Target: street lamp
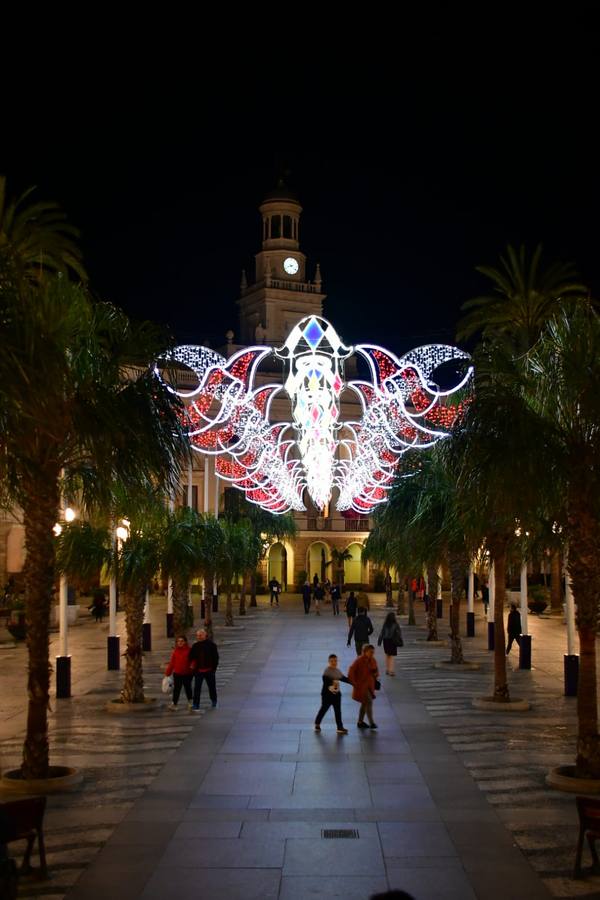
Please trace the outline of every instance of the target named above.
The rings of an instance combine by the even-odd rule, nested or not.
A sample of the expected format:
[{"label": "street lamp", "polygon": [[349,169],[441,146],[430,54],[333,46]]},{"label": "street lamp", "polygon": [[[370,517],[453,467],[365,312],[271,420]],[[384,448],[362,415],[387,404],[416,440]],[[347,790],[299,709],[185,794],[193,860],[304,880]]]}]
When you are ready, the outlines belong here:
[{"label": "street lamp", "polygon": [[107,638],[107,669],[116,671],[120,670],[120,639],[117,633],[116,615],[117,611],[117,577],[118,557],[121,544],[129,538],[130,521],[124,518],[114,530],[113,545],[115,560],[109,584],[109,634]]},{"label": "street lamp", "polygon": [[[71,658],[68,652],[68,584],[66,575],[61,573],[59,585],[59,654],[56,658],[56,697],[62,699],[71,697]],[[64,500],[62,515],[65,523],[72,523],[76,517],[76,513],[71,507],[64,505]],[[62,526],[59,521],[53,528],[54,535],[58,537],[62,532]]]}]

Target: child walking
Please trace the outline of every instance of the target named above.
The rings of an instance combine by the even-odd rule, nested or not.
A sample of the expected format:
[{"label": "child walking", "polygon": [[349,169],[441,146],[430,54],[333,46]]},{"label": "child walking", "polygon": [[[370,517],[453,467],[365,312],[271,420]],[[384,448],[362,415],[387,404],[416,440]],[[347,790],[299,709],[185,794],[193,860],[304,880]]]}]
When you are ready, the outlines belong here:
[{"label": "child walking", "polygon": [[335,716],[338,734],[347,734],[348,732],[343,725],[341,710],[341,694],[339,686],[340,682],[350,683],[349,679],[344,676],[342,672],[338,669],[338,659],[335,654],[331,654],[328,658],[328,665],[325,669],[322,676],[323,684],[321,694],[321,706],[317,714],[314,727],[317,732],[321,731],[320,723],[331,705],[333,707]]}]

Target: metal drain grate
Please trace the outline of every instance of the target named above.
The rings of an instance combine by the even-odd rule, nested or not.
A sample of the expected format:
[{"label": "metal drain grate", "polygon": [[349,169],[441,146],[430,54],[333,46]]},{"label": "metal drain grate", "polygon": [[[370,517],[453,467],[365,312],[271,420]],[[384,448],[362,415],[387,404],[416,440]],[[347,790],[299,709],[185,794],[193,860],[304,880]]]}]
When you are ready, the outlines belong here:
[{"label": "metal drain grate", "polygon": [[325,829],[321,831],[322,838],[329,839],[359,839],[359,834],[358,830],[352,829]]}]

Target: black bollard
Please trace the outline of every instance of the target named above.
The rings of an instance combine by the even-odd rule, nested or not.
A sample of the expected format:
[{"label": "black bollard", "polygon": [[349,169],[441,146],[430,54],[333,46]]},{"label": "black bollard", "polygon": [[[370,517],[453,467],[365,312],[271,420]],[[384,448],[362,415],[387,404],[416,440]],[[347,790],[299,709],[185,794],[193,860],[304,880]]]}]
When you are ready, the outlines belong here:
[{"label": "black bollard", "polygon": [[521,635],[520,639],[519,658],[519,668],[525,670],[531,670],[531,635]]},{"label": "black bollard", "polygon": [[475,637],[475,616],[474,612],[467,612],[467,637]]},{"label": "black bollard", "polygon": [[107,641],[107,669],[117,671],[120,669],[120,639],[118,635],[116,636],[108,636]]},{"label": "black bollard", "polygon": [[576,697],[578,692],[579,655],[564,654],[564,681],[565,687],[564,692],[566,696]]},{"label": "black bollard", "polygon": [[142,628],[142,649],[144,652],[152,650],[152,640],[151,623],[143,623]]},{"label": "black bollard", "polygon": [[442,618],[443,614],[443,602],[442,598],[437,598],[436,603],[436,616],[438,619]]},{"label": "black bollard", "polygon": [[214,594],[212,600],[212,611],[214,612],[218,612],[218,594]]},{"label": "black bollard", "polygon": [[488,650],[492,652],[495,648],[495,635],[494,631],[495,623],[493,622],[487,622],[488,630]]},{"label": "black bollard", "polygon": [[173,617],[173,613],[168,613],[167,611],[166,616],[166,636],[169,638],[173,638],[174,636]]},{"label": "black bollard", "polygon": [[56,698],[71,698],[71,656],[64,656],[62,657],[56,657]]}]

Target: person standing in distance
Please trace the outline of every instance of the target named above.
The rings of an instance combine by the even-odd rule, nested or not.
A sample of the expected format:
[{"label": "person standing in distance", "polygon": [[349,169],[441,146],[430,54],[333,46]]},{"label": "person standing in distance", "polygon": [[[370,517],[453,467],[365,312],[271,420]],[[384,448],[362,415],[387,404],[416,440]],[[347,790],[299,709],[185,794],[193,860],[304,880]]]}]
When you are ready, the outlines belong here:
[{"label": "person standing in distance", "polygon": [[350,592],[345,604],[345,609],[347,617],[348,623],[349,630],[353,622],[357,612],[357,601],[355,596],[354,591],[350,591]]},{"label": "person standing in distance", "polygon": [[520,648],[521,643],[520,639],[521,635],[521,617],[519,612],[515,603],[511,603],[510,610],[508,615],[507,628],[508,643],[507,645],[506,654],[509,655],[513,642],[515,640]]},{"label": "person standing in distance", "polygon": [[307,579],[304,584],[302,589],[302,593],[304,609],[305,614],[309,614],[311,603],[312,590],[310,583]]},{"label": "person standing in distance", "polygon": [[361,655],[363,647],[367,642],[369,637],[373,632],[373,626],[371,620],[366,614],[366,609],[359,606],[357,616],[352,623],[348,635],[347,646],[350,646],[354,634],[355,647],[357,656]]},{"label": "person standing in distance", "polygon": [[331,588],[330,592],[332,605],[332,611],[334,616],[339,615],[340,587],[335,583]]},{"label": "person standing in distance", "polygon": [[206,630],[201,629],[196,632],[197,641],[192,645],[189,655],[190,665],[194,674],[193,705],[192,712],[199,712],[202,683],[206,681],[213,709],[217,707],[216,672],[219,662],[219,654],[216,644],[208,638]]}]

